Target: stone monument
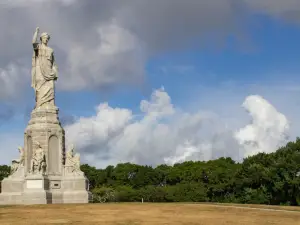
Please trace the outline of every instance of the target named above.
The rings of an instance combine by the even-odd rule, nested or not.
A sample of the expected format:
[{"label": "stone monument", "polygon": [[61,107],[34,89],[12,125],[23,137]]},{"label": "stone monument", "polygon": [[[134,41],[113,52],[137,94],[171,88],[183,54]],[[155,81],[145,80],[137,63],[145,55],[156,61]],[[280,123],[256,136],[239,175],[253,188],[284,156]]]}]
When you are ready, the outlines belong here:
[{"label": "stone monument", "polygon": [[33,39],[32,73],[31,71],[32,80],[31,85],[35,93],[35,106],[31,114],[31,118],[25,131],[24,136],[24,148],[19,146],[20,158],[12,161],[10,176],[4,179],[1,184],[2,192],[0,195],[0,205],[29,204],[74,203],[87,203],[92,200],[92,196],[89,190],[88,180],[84,174],[80,169],[80,156],[77,152],[74,156],[74,145],[66,153],[65,138],[65,133],[60,123],[58,115],[58,109],[55,104],[55,82],[58,77],[58,68],[55,61],[53,49],[48,46],[50,35],[46,33],[40,34],[40,43],[38,43],[39,28],[36,28]]}]

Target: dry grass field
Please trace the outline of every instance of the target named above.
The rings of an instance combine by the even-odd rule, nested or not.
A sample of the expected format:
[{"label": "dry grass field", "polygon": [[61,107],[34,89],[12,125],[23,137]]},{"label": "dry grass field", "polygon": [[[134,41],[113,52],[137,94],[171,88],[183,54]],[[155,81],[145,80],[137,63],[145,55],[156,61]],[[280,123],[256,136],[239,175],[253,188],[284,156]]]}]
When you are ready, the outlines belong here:
[{"label": "dry grass field", "polygon": [[[247,205],[225,205],[193,204],[176,204],[118,203],[113,204],[59,205],[11,206],[0,207],[0,225],[12,225],[59,224],[85,224],[122,225],[180,225],[221,225],[225,224],[230,225],[293,225],[300,225],[300,207],[286,207]],[[250,207],[263,208],[263,209],[255,209]]]}]

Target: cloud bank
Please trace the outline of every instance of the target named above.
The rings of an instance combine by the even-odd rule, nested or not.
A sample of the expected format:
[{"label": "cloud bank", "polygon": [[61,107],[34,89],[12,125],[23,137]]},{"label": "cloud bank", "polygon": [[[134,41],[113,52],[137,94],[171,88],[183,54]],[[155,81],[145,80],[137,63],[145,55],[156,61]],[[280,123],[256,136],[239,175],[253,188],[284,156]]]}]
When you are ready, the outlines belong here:
[{"label": "cloud bank", "polygon": [[[149,58],[161,53],[172,52],[191,47],[210,46],[221,46],[229,35],[239,38],[246,30],[244,26],[252,13],[260,13],[271,17],[284,19],[297,22],[299,18],[300,3],[296,0],[212,0],[208,1],[180,0],[149,1],[145,0],[88,0],[84,1],[74,0],[2,0],[0,4],[0,28],[2,34],[0,38],[0,50],[6,54],[0,54],[0,68],[5,71],[8,65],[28,69],[18,73],[16,79],[10,81],[7,85],[16,86],[19,81],[27,82],[30,78],[29,74],[31,55],[31,39],[36,26],[40,27],[42,31],[48,31],[52,36],[50,44],[54,48],[60,71],[60,81],[57,86],[61,90],[105,89],[113,87],[119,84],[136,85],[143,83],[145,75],[145,66]],[[1,92],[1,99],[15,94],[8,88]]]},{"label": "cloud bank", "polygon": [[208,160],[223,157],[231,157],[236,160],[241,160],[245,157],[261,152],[273,152],[280,146],[286,143],[289,130],[289,123],[285,116],[277,111],[268,101],[259,96],[248,96],[242,105],[248,112],[253,122],[238,130],[230,129],[216,113],[200,111],[193,113],[185,112],[173,105],[170,96],[163,88],[154,91],[150,99],[141,101],[140,108],[140,114],[134,114],[130,109],[112,108],[106,103],[100,104],[96,109],[96,114],[91,117],[82,117],[66,127],[66,134],[68,143],[74,143],[78,151],[82,153],[83,161],[101,167],[122,162],[131,162],[141,164],[155,165],[163,163],[172,164],[188,160]]}]

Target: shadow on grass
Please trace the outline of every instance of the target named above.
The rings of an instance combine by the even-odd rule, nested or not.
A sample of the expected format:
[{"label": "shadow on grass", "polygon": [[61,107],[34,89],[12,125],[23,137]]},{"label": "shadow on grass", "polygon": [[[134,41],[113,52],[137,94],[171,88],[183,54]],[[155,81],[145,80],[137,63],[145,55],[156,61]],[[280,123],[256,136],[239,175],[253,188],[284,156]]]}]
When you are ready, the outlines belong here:
[{"label": "shadow on grass", "polygon": [[0,209],[3,208],[9,208],[18,207],[15,205],[0,205]]}]

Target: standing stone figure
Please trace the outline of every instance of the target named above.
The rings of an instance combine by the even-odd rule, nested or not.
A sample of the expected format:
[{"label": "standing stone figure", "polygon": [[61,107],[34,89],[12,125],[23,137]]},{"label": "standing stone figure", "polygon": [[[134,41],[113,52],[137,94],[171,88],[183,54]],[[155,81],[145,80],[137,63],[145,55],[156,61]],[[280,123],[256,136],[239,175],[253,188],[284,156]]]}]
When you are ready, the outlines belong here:
[{"label": "standing stone figure", "polygon": [[24,161],[25,157],[24,152],[24,148],[20,147],[18,147],[18,148],[20,154],[19,159],[12,160],[11,172],[11,176],[12,175],[17,172],[20,168],[20,167],[24,165]]},{"label": "standing stone figure", "polygon": [[31,160],[30,171],[31,174],[44,174],[45,172],[46,162],[44,150],[42,148],[39,142],[37,142],[34,149],[33,155]]},{"label": "standing stone figure", "polygon": [[35,108],[45,107],[46,106],[55,107],[54,99],[55,95],[54,90],[54,82],[58,77],[58,69],[54,57],[54,52],[52,48],[48,47],[48,43],[50,39],[50,35],[47,33],[42,33],[40,37],[41,43],[38,43],[39,28],[37,27],[35,32],[33,36],[33,40],[32,42],[33,46],[32,69],[32,83],[31,85],[35,91],[36,103]]}]

